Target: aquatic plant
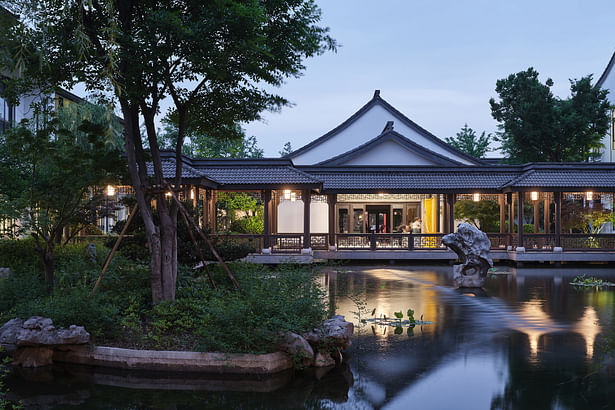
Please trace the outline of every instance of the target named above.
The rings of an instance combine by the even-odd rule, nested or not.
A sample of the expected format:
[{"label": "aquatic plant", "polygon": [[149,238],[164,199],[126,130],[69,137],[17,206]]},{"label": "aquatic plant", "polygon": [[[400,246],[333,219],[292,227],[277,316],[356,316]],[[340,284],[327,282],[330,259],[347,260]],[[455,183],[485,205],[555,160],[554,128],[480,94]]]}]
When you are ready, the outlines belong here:
[{"label": "aquatic plant", "polygon": [[613,283],[599,279],[595,277],[588,277],[584,274],[582,275],[576,276],[570,284],[574,286],[598,287],[615,286],[615,283]]}]

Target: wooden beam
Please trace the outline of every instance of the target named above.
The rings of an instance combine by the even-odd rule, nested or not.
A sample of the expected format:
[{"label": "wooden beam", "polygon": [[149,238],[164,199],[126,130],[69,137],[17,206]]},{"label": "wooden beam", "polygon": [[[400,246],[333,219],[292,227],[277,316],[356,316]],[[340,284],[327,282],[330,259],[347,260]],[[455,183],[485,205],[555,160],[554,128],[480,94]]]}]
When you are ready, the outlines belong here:
[{"label": "wooden beam", "polygon": [[518,220],[518,246],[520,247],[524,247],[523,238],[523,224],[524,214],[523,210],[524,200],[524,192],[518,192],[518,210],[517,214]]},{"label": "wooden beam", "polygon": [[327,194],[328,210],[328,217],[329,245],[334,247],[335,243],[335,234],[336,230],[335,221],[335,207],[337,200],[337,194]]}]

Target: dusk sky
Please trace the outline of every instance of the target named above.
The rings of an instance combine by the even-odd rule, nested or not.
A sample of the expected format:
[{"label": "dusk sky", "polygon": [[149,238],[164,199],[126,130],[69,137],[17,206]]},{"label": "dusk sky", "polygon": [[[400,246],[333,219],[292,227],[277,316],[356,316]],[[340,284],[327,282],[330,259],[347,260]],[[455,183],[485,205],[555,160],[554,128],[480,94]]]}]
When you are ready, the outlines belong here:
[{"label": "dusk sky", "polygon": [[497,123],[491,117],[488,99],[497,95],[494,90],[496,80],[532,66],[540,73],[542,82],[549,77],[555,82],[554,93],[564,99],[569,93],[569,78],[578,78],[593,73],[596,81],[606,66],[615,48],[615,2],[611,0],[506,1],[484,0],[456,1],[432,1],[394,0],[378,1],[356,0],[319,0],[323,15],[322,25],[331,27],[331,34],[341,45],[336,53],[328,53],[308,60],[303,77],[290,80],[276,91],[294,104],[278,113],[264,113],[265,121],[245,124],[246,135],[255,135],[266,156],[277,156],[285,141],[290,141],[293,149],[297,149],[338,125],[370,99],[375,89],[380,89],[383,98],[420,125],[441,138],[454,135],[466,123],[477,131],[495,132]]}]

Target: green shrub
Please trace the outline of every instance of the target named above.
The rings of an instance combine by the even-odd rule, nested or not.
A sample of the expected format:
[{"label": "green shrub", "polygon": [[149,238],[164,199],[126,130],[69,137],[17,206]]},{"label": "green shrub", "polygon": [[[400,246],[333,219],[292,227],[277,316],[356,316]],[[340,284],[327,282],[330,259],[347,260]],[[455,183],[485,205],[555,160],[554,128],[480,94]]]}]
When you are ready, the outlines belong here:
[{"label": "green shrub", "polygon": [[42,274],[32,271],[26,271],[24,272],[15,272],[7,278],[0,279],[0,325],[11,318],[11,309],[19,302],[34,300],[38,298],[46,295],[46,286],[43,279]]},{"label": "green shrub", "polygon": [[246,234],[262,234],[264,230],[264,221],[262,217],[254,215],[238,219],[232,222],[230,226],[230,231],[234,232]]},{"label": "green shrub", "polygon": [[57,327],[66,327],[73,325],[84,326],[93,337],[107,337],[116,335],[119,330],[116,324],[117,310],[112,306],[103,303],[100,297],[90,297],[86,291],[73,290],[64,294],[57,293],[51,296],[42,297],[17,304],[14,308],[15,316],[26,319],[32,316],[41,316],[51,318]]},{"label": "green shrub", "polygon": [[13,272],[28,271],[43,271],[43,266],[40,257],[36,250],[34,240],[29,237],[25,239],[12,239],[0,240],[0,267],[9,267]]}]

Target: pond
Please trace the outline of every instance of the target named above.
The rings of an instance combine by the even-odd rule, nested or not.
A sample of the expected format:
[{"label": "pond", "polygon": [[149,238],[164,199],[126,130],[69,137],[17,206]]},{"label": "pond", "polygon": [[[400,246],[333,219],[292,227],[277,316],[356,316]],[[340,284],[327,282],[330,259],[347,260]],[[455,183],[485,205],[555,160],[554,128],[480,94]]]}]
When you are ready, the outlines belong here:
[{"label": "pond", "polygon": [[[263,379],[189,377],[184,374],[154,374],[96,370],[79,366],[55,366],[51,369],[17,372],[8,379],[13,398],[20,398],[28,408],[114,408],[284,408],[487,409],[607,409],[615,400],[615,365],[610,361],[599,366],[604,337],[612,333],[615,310],[615,290],[577,289],[568,283],[579,274],[615,281],[615,272],[605,268],[518,269],[501,266],[487,281],[484,292],[466,293],[453,289],[450,266],[408,267],[349,267],[326,267],[317,274],[331,301],[336,304],[336,312],[355,322],[355,336],[344,365],[331,371],[317,370],[297,374],[285,373]],[[367,303],[360,319],[388,316],[413,308],[415,318],[433,323],[399,329],[359,319],[357,301]]]}]

